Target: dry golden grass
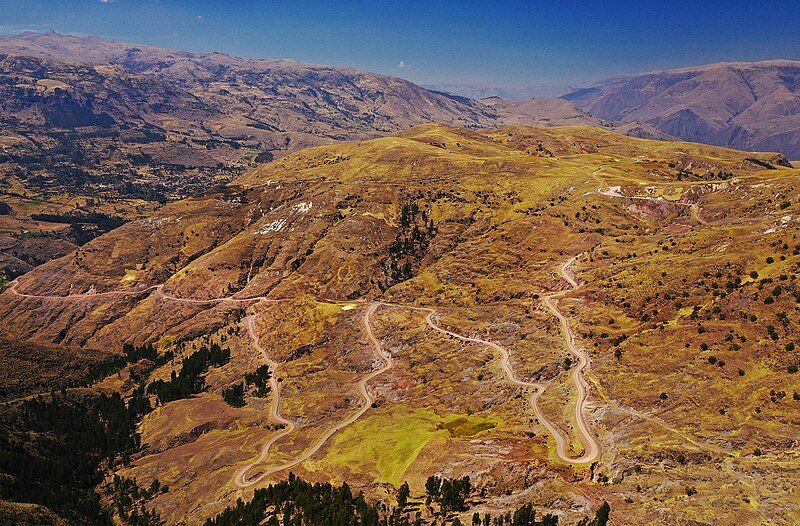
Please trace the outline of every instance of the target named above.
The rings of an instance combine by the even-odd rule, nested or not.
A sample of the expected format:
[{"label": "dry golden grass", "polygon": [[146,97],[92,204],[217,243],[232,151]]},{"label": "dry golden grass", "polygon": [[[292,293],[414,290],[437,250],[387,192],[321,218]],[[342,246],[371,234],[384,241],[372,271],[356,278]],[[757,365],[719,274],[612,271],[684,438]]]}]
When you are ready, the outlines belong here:
[{"label": "dry golden grass", "polygon": [[[791,524],[800,520],[792,481],[800,421],[797,374],[788,372],[800,359],[786,345],[800,340],[798,317],[798,169],[768,169],[746,158],[774,161],[774,155],[745,153],[709,146],[639,140],[588,127],[540,128],[509,127],[486,134],[427,124],[394,137],[307,149],[252,171],[224,192],[167,206],[151,220],[133,223],[20,280],[19,292],[48,295],[87,290],[133,290],[164,283],[162,291],[135,296],[94,298],[76,306],[54,298],[0,297],[0,315],[15,336],[112,349],[125,340],[198,343],[199,335],[225,336],[235,355],[230,364],[208,375],[209,391],[193,399],[170,403],[147,417],[141,428],[146,449],[125,472],[146,483],[156,475],[172,489],[153,502],[164,518],[198,522],[236,499],[235,470],[254,459],[271,434],[267,401],[249,397],[245,409],[228,408],[218,394],[261,360],[238,320],[242,310],[258,316],[256,326],[262,345],[281,366],[282,412],[298,422],[297,430],[276,442],[265,467],[293,459],[362,404],[354,384],[378,366],[361,322],[368,301],[385,301],[371,320],[374,334],[394,359],[394,367],[369,382],[376,404],[359,421],[334,435],[313,457],[292,469],[307,479],[345,481],[373,498],[392,498],[395,486],[409,480],[413,495],[421,496],[427,475],[469,476],[486,494],[475,501],[476,510],[508,510],[525,501],[559,512],[567,525],[607,499],[617,516],[639,524]],[[504,345],[518,377],[547,384],[540,408],[566,435],[575,454],[582,450],[573,419],[576,392],[564,361],[569,354],[556,319],[541,303],[541,295],[568,288],[556,269],[575,254],[574,273],[581,286],[558,302],[590,358],[589,421],[604,450],[597,465],[573,467],[557,459],[553,438],[533,416],[527,390],[510,384],[491,348],[446,337],[427,326],[417,306],[435,307],[442,327]],[[437,227],[426,250],[413,260],[414,277],[396,284],[387,270],[390,244],[396,239],[401,206],[415,200]],[[233,295],[238,298],[267,296],[276,302],[185,304],[166,297],[218,298]],[[152,375],[167,378],[171,363]]]}]

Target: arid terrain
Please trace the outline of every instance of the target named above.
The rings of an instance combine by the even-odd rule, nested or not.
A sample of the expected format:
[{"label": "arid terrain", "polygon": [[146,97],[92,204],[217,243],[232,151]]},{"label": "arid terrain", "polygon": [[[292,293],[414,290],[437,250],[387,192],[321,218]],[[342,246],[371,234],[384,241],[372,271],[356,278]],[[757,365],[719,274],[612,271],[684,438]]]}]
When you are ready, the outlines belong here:
[{"label": "arid terrain", "polygon": [[490,124],[497,120],[489,108],[468,99],[430,91],[406,81],[349,68],[335,68],[289,61],[244,59],[216,53],[198,54],[120,43],[95,37],[76,37],[50,33],[28,33],[0,39],[0,185],[3,207],[0,211],[0,272],[10,279],[42,262],[67,253],[98,233],[109,230],[102,223],[143,217],[162,203],[205,192],[270,159],[306,146],[341,140],[371,138],[430,121],[473,127]]},{"label": "arid terrain", "polygon": [[791,158],[799,157],[797,62],[781,61],[747,64],[726,64],[619,79],[571,93],[559,99],[540,98],[515,102],[494,97],[475,100],[424,88],[402,79],[353,69],[309,64],[288,60],[245,59],[219,53],[194,53],[112,41],[103,38],[29,32],[0,38],[0,281],[12,280],[44,262],[68,254],[91,239],[127,221],[143,218],[165,203],[205,193],[268,161],[309,146],[385,136],[428,121],[480,130],[506,125],[590,125],[608,128],[630,136],[664,140],[691,140],[759,151],[777,151]]},{"label": "arid terrain", "polygon": [[778,151],[792,159],[800,159],[800,61],[772,60],[747,63],[721,63],[634,75],[611,79],[567,94],[561,97],[594,116],[614,122],[636,121],[648,124],[667,135],[681,139],[757,151]]},{"label": "arid terrain", "polygon": [[[145,219],[131,221],[16,279],[0,295],[3,339],[65,355],[121,356],[124,345],[154,344],[154,351],[128,351],[119,372],[91,380],[92,389],[148,399],[154,408],[141,417],[141,447],[109,471],[149,488],[156,479],[169,490],[149,493],[145,504],[169,524],[198,524],[292,472],[305,480],[348,484],[371,500],[396,504],[398,488],[407,481],[412,503],[427,520],[436,511],[425,504],[426,482],[431,476],[472,479],[467,511],[450,513],[467,523],[472,512],[505,513],[527,502],[560,518],[559,524],[576,524],[607,500],[619,524],[795,525],[800,519],[795,478],[800,466],[800,394],[798,356],[800,172],[778,154],[744,152],[713,146],[632,138],[595,126],[534,127],[514,126],[482,131],[427,123],[386,137],[306,148],[255,168],[210,193],[166,204]],[[216,346],[230,350],[230,359],[208,358],[202,388],[183,397],[174,395],[192,357]],[[33,384],[2,393],[9,408],[41,389]],[[19,359],[3,376],[35,375],[35,361]],[[266,364],[273,375],[259,387],[255,371]],[[229,389],[243,383],[241,404]],[[65,381],[65,393],[80,392]],[[110,472],[100,486],[112,486]]]}]

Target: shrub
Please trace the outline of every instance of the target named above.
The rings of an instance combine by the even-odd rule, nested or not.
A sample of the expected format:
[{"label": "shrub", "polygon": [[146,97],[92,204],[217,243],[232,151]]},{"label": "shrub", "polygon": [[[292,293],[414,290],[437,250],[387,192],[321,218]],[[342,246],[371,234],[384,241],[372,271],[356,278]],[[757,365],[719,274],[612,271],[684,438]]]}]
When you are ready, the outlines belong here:
[{"label": "shrub", "polygon": [[245,405],[244,396],[244,382],[240,382],[225,388],[222,393],[224,401],[233,407],[241,407]]}]

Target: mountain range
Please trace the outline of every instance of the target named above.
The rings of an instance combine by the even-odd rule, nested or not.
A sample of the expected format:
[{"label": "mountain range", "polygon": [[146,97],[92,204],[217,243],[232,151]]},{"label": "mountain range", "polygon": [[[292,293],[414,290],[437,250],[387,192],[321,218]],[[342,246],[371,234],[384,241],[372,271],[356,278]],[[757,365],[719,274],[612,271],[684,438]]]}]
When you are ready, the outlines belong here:
[{"label": "mountain range", "polygon": [[311,145],[387,135],[421,123],[432,122],[477,129],[509,125],[594,125],[636,137],[668,140],[685,139],[751,150],[776,151],[799,158],[798,68],[797,62],[777,61],[749,64],[724,64],[615,79],[553,99],[545,98],[512,101],[492,96],[477,100],[424,88],[402,79],[346,68],[336,68],[284,60],[245,59],[218,53],[192,53],[116,42],[97,37],[75,37],[50,32],[0,38],[0,263],[0,273],[12,279],[45,261],[66,254],[89,239],[125,221],[145,216],[162,203],[205,192],[264,162]]},{"label": "mountain range", "polygon": [[[800,327],[800,173],[780,151],[753,152],[755,145],[794,152],[797,80],[795,63],[727,64],[618,78],[556,98],[509,100],[495,96],[473,99],[354,69],[170,50],[87,37],[26,33],[0,42],[0,524],[242,525],[497,526],[719,525],[800,524],[796,484],[800,455],[800,394],[798,386]],[[748,151],[724,146],[742,140]]]},{"label": "mountain range", "polygon": [[668,135],[686,140],[726,146],[749,151],[777,151],[793,159],[800,159],[800,61],[774,60],[752,63],[722,63],[635,75],[613,79],[563,95],[563,99],[573,102],[580,108],[592,115],[615,122],[641,122],[649,124]]}]

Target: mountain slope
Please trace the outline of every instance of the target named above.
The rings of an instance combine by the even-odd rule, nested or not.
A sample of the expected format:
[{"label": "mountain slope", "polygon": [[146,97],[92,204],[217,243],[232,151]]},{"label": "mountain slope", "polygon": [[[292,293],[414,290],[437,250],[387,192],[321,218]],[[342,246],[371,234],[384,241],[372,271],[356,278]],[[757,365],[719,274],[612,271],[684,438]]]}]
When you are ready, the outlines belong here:
[{"label": "mountain slope", "polygon": [[[155,477],[171,488],[150,503],[168,523],[196,524],[291,471],[310,481],[343,481],[372,500],[393,501],[396,488],[408,480],[414,501],[423,501],[427,476],[471,477],[471,511],[505,512],[529,500],[573,524],[606,499],[618,515],[638,524],[762,522],[791,525],[800,512],[791,489],[797,463],[796,353],[786,346],[800,338],[800,327],[791,315],[798,299],[798,172],[774,154],[755,154],[696,144],[635,139],[590,126],[535,128],[516,126],[485,132],[426,124],[385,138],[307,148],[253,170],[216,192],[166,205],[147,219],[131,222],[87,243],[76,252],[32,270],[0,295],[0,319],[5,338],[53,349],[90,349],[117,354],[124,343],[155,343],[160,359],[137,360],[96,387],[131,394],[140,383],[167,382],[197,350],[213,342],[231,349],[231,360],[204,373],[204,390],[159,404],[141,423],[142,446],[117,473],[148,487]],[[275,376],[265,394],[247,390],[242,407],[227,405],[221,393],[266,362]],[[583,424],[598,443],[596,459],[582,433]],[[592,463],[569,462],[586,452]]]},{"label": "mountain slope", "polygon": [[243,59],[215,53],[199,54],[119,43],[95,37],[75,37],[49,33],[26,33],[18,36],[0,38],[0,187],[3,203],[11,208],[2,212],[0,274],[13,278],[44,260],[67,253],[105,228],[98,228],[98,216],[108,216],[105,222],[142,217],[163,202],[201,193],[273,157],[307,146],[333,141],[376,137],[428,121],[473,127],[494,123],[492,110],[472,101],[427,90],[404,80],[351,69],[311,65],[290,61]]},{"label": "mountain slope", "polygon": [[602,126],[605,124],[601,119],[594,117],[579,109],[572,103],[563,99],[537,98],[521,101],[511,101],[496,97],[482,98],[479,102],[493,109],[497,114],[498,121],[504,125],[545,125],[549,126],[582,125]]},{"label": "mountain slope", "polygon": [[608,80],[594,86],[572,92],[563,97],[594,116],[615,121],[639,121],[651,124],[665,133],[683,139],[756,151],[778,151],[790,158],[800,158],[800,61],[775,60],[752,63],[721,63],[698,67],[656,72]]}]

